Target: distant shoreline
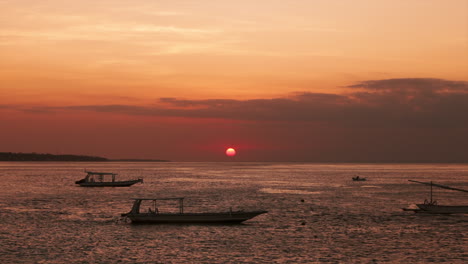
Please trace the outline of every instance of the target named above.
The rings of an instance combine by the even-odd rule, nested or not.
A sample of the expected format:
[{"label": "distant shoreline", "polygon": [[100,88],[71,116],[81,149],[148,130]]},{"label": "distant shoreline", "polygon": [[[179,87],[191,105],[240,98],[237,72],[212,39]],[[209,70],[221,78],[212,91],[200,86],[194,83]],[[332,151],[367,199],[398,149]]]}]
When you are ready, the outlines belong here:
[{"label": "distant shoreline", "polygon": [[75,155],[70,154],[58,155],[46,153],[24,153],[4,152],[0,152],[0,161],[11,162],[169,162],[169,160],[151,159],[110,159],[102,157],[97,156]]},{"label": "distant shoreline", "polygon": [[166,160],[152,159],[110,159],[106,161],[109,162],[171,162],[170,160]]}]

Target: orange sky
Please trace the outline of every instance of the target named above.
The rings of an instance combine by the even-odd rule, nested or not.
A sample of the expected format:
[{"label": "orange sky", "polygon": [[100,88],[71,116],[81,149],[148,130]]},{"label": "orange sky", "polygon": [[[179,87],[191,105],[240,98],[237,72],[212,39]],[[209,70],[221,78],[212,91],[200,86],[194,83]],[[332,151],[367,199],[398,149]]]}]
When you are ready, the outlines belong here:
[{"label": "orange sky", "polygon": [[[44,0],[0,1],[0,122],[4,135],[0,142],[0,151],[46,152],[102,155],[108,157],[159,158],[177,160],[223,160],[224,146],[237,145],[244,149],[236,158],[240,160],[321,160],[323,155],[328,159],[347,160],[358,147],[342,139],[354,135],[350,141],[358,140],[354,130],[364,127],[348,126],[335,120],[335,114],[343,104],[361,107],[366,98],[356,92],[388,86],[398,92],[380,94],[379,100],[366,103],[376,107],[361,113],[360,118],[367,120],[368,136],[360,140],[371,149],[361,159],[377,155],[372,146],[398,132],[378,126],[369,116],[386,108],[382,101],[388,102],[392,96],[402,96],[400,101],[415,97],[413,110],[427,108],[425,119],[441,111],[455,123],[462,121],[455,112],[446,112],[436,107],[453,104],[452,98],[438,96],[448,90],[457,94],[456,98],[462,100],[467,92],[468,70],[468,0],[382,1],[369,0],[215,1],[84,0],[80,1]],[[416,149],[435,139],[422,140],[415,129],[400,119],[393,128],[408,136],[407,141],[416,142],[407,160],[422,155]],[[428,131],[435,135],[452,136],[465,130],[466,126],[455,128],[442,123]],[[443,146],[468,144],[461,138],[462,144],[435,140],[433,153],[424,159],[437,159]],[[324,108],[310,109],[310,105],[333,99],[331,95],[347,96],[324,104]],[[303,94],[325,94],[330,96],[313,100]],[[408,153],[407,144],[402,144],[394,153]],[[290,113],[282,119],[271,118],[272,113]],[[430,87],[431,100],[420,90]],[[453,159],[464,158],[461,148]],[[388,149],[381,159],[391,159]],[[316,110],[321,116],[305,115]],[[374,120],[387,120],[385,115]],[[402,94],[401,89],[412,92]],[[369,80],[381,81],[368,84]]]}]

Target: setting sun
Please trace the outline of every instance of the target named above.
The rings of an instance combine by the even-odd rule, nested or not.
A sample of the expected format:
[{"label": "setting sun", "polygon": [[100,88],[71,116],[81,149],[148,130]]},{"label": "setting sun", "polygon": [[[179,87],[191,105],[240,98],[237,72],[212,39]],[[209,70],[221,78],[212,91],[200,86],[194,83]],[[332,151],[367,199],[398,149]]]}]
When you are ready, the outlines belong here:
[{"label": "setting sun", "polygon": [[226,155],[231,157],[236,155],[236,150],[233,148],[228,148],[226,151]]}]

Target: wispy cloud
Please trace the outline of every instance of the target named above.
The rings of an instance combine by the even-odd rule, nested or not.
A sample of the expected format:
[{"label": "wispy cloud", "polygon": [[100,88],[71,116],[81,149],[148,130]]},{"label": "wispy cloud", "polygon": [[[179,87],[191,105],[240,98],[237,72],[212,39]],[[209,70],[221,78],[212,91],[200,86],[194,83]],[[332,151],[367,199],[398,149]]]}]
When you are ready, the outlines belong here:
[{"label": "wispy cloud", "polygon": [[90,31],[105,32],[122,32],[145,33],[163,33],[182,34],[186,35],[201,34],[212,34],[222,32],[218,29],[198,28],[193,28],[168,25],[141,24],[134,25],[124,24],[99,24],[97,25],[90,25],[82,27],[77,27],[78,30]]},{"label": "wispy cloud", "polygon": [[128,35],[115,35],[114,37],[110,35],[101,35],[108,33],[137,34],[157,33],[166,34],[174,34],[194,36],[200,35],[215,34],[222,31],[218,29],[192,28],[171,26],[152,25],[150,24],[128,25],[110,24],[98,24],[96,25],[75,26],[59,30],[24,30],[6,29],[0,30],[0,37],[33,38],[42,38],[52,40],[84,39],[85,40],[101,40],[123,39],[128,37]]},{"label": "wispy cloud", "polygon": [[460,92],[464,93],[468,92],[467,85],[467,81],[455,81],[431,78],[402,78],[398,79],[370,80],[360,82],[346,87],[353,88],[363,88],[369,90],[379,91],[394,92],[409,92],[413,93],[422,92],[438,93],[447,92]]}]

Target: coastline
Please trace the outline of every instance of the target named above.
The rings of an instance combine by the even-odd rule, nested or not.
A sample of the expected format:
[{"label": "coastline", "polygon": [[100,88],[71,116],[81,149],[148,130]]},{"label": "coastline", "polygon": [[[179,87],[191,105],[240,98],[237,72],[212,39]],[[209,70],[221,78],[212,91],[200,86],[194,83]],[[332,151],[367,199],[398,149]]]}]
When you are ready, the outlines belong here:
[{"label": "coastline", "polygon": [[94,156],[81,155],[69,154],[58,154],[60,155],[45,153],[34,153],[36,152],[27,153],[1,152],[0,153],[0,162],[64,162],[169,162],[169,160],[153,159],[109,159],[104,157]]}]

